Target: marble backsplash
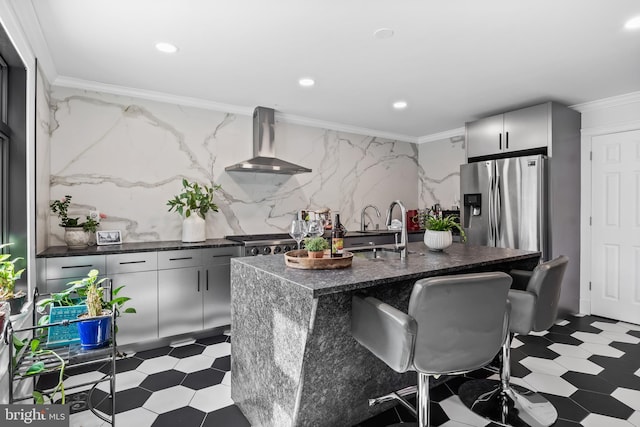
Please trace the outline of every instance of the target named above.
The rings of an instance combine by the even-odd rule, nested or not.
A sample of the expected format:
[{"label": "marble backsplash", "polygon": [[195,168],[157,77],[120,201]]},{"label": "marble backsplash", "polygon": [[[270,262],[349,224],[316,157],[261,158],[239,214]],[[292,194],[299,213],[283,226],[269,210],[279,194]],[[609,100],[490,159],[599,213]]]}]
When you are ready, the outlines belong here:
[{"label": "marble backsplash", "polygon": [[450,209],[461,206],[459,165],[466,163],[464,136],[461,135],[419,145],[419,204],[420,208],[430,207],[437,203],[441,205],[441,209]]},{"label": "marble backsplash", "polygon": [[[225,172],[226,166],[252,157],[252,117],[110,94],[52,86],[50,96],[49,138],[38,142],[38,153],[50,153],[50,199],[61,198],[68,193],[74,199],[70,214],[84,217],[93,208],[107,215],[102,221],[100,230],[121,230],[124,242],[179,240],[181,235],[181,218],[176,214],[167,212],[166,202],[180,191],[182,177],[204,183],[214,182],[223,186],[216,199],[220,211],[207,216],[207,238],[215,238],[230,234],[285,232],[296,210],[327,208],[340,212],[347,229],[357,230],[360,226],[360,209],[367,204],[377,205],[383,214],[392,200],[401,199],[409,209],[428,202],[430,193],[436,195],[441,173],[434,169],[440,162],[415,144],[286,123],[276,121],[276,155],[285,160],[311,168],[314,172],[290,176],[266,174]],[[50,213],[47,247],[62,244],[63,229],[57,226],[57,218]],[[419,157],[426,160],[427,167],[420,168]],[[418,192],[418,181],[426,182]]]}]

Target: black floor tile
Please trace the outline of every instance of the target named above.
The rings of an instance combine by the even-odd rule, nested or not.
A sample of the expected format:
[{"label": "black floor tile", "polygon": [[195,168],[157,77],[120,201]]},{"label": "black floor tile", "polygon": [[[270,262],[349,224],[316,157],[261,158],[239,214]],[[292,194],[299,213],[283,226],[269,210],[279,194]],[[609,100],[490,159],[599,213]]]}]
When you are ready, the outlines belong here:
[{"label": "black floor tile", "polygon": [[141,382],[140,386],[138,386],[153,392],[172,387],[181,384],[186,375],[184,372],[178,371],[174,369],[150,375]]},{"label": "black floor tile", "polygon": [[430,400],[433,402],[440,402],[452,396],[453,393],[446,384],[442,384],[437,386],[430,390]]},{"label": "black floor tile", "polygon": [[619,358],[610,357],[598,355],[592,355],[587,359],[608,371],[616,371],[625,372],[629,374],[633,374],[640,366],[639,359],[635,357],[629,357],[625,355]]},{"label": "black floor tile", "polygon": [[556,409],[558,413],[558,417],[571,422],[580,423],[589,413],[587,410],[570,399],[551,394],[541,393]]},{"label": "black floor tile", "polygon": [[197,344],[184,345],[186,346],[175,347],[168,355],[178,358],[184,358],[200,354],[204,351],[206,347],[202,345]]},{"label": "black floor tile", "polygon": [[576,331],[575,329],[565,325],[565,326],[558,325],[554,325],[548,330],[549,334],[566,335],[570,335]]},{"label": "black floor tile", "polygon": [[[143,360],[135,357],[127,357],[120,359],[116,360],[116,372],[119,373],[135,370],[139,365],[143,363]],[[100,368],[100,372],[107,373],[111,372],[111,364],[107,363]]]},{"label": "black floor tile", "polygon": [[243,427],[251,427],[250,424],[236,405],[232,405],[207,414],[202,426],[203,427],[220,427],[224,426]]},{"label": "black floor tile", "polygon": [[632,330],[628,332],[628,334],[637,338],[640,338],[640,331],[638,331]]},{"label": "black floor tile", "polygon": [[219,370],[213,369],[206,369],[203,370],[187,374],[183,381],[182,380],[182,385],[191,389],[197,390],[216,385],[221,383],[225,375],[225,373]]},{"label": "black floor tile", "polygon": [[166,355],[167,355],[172,351],[173,347],[167,346],[135,353],[135,357],[145,360]]},{"label": "black floor tile", "polygon": [[36,389],[41,391],[50,389],[54,387],[58,384],[59,380],[59,372],[54,372],[42,375],[37,378]]},{"label": "black floor tile", "polygon": [[[149,391],[139,387],[137,387],[125,390],[116,392],[116,414],[140,407],[148,400],[152,393]],[[107,394],[98,389],[96,389],[93,394],[91,400],[94,407],[107,415],[111,415],[112,411],[111,405],[111,400]]]},{"label": "black floor tile", "polygon": [[612,384],[618,387],[622,387],[627,388],[634,390],[640,390],[640,377],[626,371],[608,369],[600,373],[598,376],[606,380]]},{"label": "black floor tile", "polygon": [[212,365],[212,368],[218,369],[224,371],[230,371],[231,369],[230,365],[231,361],[231,357],[229,356],[225,356],[220,358],[215,359],[215,360]]},{"label": "black floor tile", "polygon": [[65,376],[68,377],[75,375],[91,372],[97,371],[97,370],[102,372],[102,369],[106,363],[102,362],[97,363],[92,363],[92,364],[69,367],[65,368]]},{"label": "black floor tile", "polygon": [[562,378],[566,380],[577,388],[583,390],[592,391],[607,394],[612,393],[616,387],[604,379],[596,375],[587,374],[569,371],[561,376]]},{"label": "black floor tile", "polygon": [[616,399],[606,394],[598,393],[583,390],[579,390],[569,397],[574,401],[583,407],[588,409],[590,413],[595,413],[617,418],[626,419],[631,416],[634,410]]},{"label": "black floor tile", "polygon": [[215,336],[202,338],[197,340],[196,343],[201,344],[207,346],[224,342],[227,342],[228,336],[224,335],[217,335]]},{"label": "black floor tile", "polygon": [[[582,424],[563,419],[558,419],[553,425],[553,427],[580,427],[583,425]],[[601,426],[604,427],[606,426]]]},{"label": "black floor tile", "polygon": [[[184,407],[175,410],[160,414],[153,423],[151,427],[168,427],[185,426],[183,427],[192,426],[200,426],[206,415],[204,412],[191,407]],[[232,424],[217,424],[220,426],[227,425],[231,426]]]},{"label": "black floor tile", "polygon": [[574,337],[570,336],[570,334],[558,333],[551,332],[544,336],[546,337],[554,343],[564,344],[577,346],[583,343],[582,341]]},{"label": "black floor tile", "polygon": [[592,322],[599,321],[609,323],[613,323],[601,318],[596,318],[592,316],[586,316],[581,318],[579,317],[572,318],[569,322],[571,322],[566,326],[579,332],[596,333],[602,332],[602,330],[598,328],[591,326]]},{"label": "black floor tile", "polygon": [[617,342],[613,341],[610,346],[619,350],[625,353],[625,355],[631,355],[640,358],[640,345],[636,344]]}]

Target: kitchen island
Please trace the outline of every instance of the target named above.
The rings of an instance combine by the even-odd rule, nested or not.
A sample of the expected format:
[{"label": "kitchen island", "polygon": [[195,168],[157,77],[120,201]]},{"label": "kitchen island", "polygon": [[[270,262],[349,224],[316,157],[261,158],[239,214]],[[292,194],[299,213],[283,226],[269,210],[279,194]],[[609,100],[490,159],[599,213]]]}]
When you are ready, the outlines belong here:
[{"label": "kitchen island", "polygon": [[410,293],[416,280],[426,277],[486,271],[508,271],[513,268],[531,269],[538,263],[540,252],[454,244],[443,252],[429,252],[423,243],[410,243],[407,260],[354,258],[351,268],[336,270],[300,270],[286,267],[283,255],[236,258],[232,260],[231,277],[232,318],[231,339],[231,397],[253,426],[351,426],[388,408],[390,403],[369,408],[366,400],[416,383],[416,373],[397,374],[353,339],[350,332],[351,310],[351,296],[355,293],[374,296],[403,311],[407,310]]}]

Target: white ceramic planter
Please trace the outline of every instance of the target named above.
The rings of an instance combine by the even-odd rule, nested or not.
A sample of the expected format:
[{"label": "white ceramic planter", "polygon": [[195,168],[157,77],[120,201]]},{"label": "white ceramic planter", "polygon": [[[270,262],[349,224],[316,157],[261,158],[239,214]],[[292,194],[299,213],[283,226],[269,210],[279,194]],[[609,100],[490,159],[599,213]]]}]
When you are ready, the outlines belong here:
[{"label": "white ceramic planter", "polygon": [[88,246],[89,238],[90,237],[89,232],[84,231],[83,227],[65,227],[64,240],[67,245],[70,249],[80,249],[84,248]]},{"label": "white ceramic planter", "polygon": [[450,230],[444,231],[440,231],[426,230],[424,237],[424,242],[428,249],[434,251],[441,251],[448,247],[452,244],[452,234]]},{"label": "white ceramic planter", "polygon": [[193,212],[189,217],[185,217],[183,221],[182,228],[182,242],[201,242],[206,240],[206,221],[197,214]]}]

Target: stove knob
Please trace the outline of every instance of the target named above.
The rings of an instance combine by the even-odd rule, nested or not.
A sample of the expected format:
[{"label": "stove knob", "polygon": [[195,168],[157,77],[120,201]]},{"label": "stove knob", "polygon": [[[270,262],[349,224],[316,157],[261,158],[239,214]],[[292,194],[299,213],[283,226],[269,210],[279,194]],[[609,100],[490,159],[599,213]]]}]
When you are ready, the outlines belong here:
[{"label": "stove knob", "polygon": [[287,252],[291,250],[292,249],[289,245],[285,245],[284,247],[284,251]]},{"label": "stove knob", "polygon": [[259,254],[259,249],[257,247],[253,247],[250,251],[251,255],[255,256]]},{"label": "stove knob", "polygon": [[267,255],[271,253],[271,248],[267,246],[268,247],[264,247],[262,252],[263,252],[264,255]]},{"label": "stove knob", "polygon": [[278,246],[276,246],[273,251],[274,254],[278,254],[282,252],[282,247]]}]

